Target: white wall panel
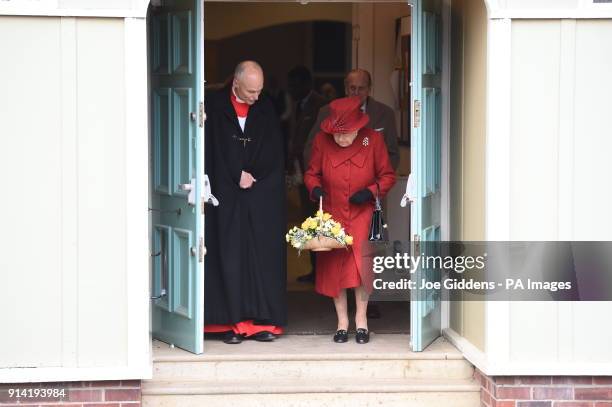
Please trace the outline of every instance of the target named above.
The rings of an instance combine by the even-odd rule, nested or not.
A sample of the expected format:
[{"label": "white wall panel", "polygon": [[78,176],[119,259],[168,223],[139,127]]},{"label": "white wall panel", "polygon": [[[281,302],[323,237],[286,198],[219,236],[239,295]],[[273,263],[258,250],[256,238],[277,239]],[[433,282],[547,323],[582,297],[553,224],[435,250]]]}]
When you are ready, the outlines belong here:
[{"label": "white wall panel", "polygon": [[[512,240],[611,240],[612,216],[609,209],[612,193],[607,186],[612,167],[608,152],[612,150],[612,117],[609,113],[609,96],[612,92],[612,45],[607,39],[612,38],[612,20],[513,20],[512,25],[512,74],[510,164],[511,177],[510,220]],[[612,329],[605,319],[612,311],[612,303],[553,303],[510,303],[509,316],[510,334],[508,365],[492,367],[496,374],[549,374],[611,374],[612,349],[608,345],[612,340]]]},{"label": "white wall panel", "polygon": [[514,21],[512,31],[512,68],[510,166],[510,239],[515,240],[554,240],[557,236],[557,157],[558,153],[557,142],[559,131],[559,88],[560,22],[553,20],[534,23],[530,21]]},{"label": "white wall panel", "polygon": [[61,79],[62,161],[62,209],[63,213],[61,226],[62,234],[62,342],[62,367],[76,367],[78,363],[78,247],[78,157],[77,144],[78,140],[77,125],[77,53],[76,18],[61,18],[61,59],[62,73]]},{"label": "white wall panel", "polygon": [[3,290],[0,300],[0,366],[58,366],[61,362],[62,336],[61,326],[62,266],[62,221],[65,214],[62,210],[62,154],[61,75],[60,28],[59,19],[8,18],[0,16],[0,47],[2,58],[0,70],[0,182],[3,191],[0,206],[0,286]]},{"label": "white wall panel", "polygon": [[60,8],[71,9],[79,8],[86,9],[135,9],[139,7],[142,2],[141,0],[58,0]]},{"label": "white wall panel", "polygon": [[505,8],[513,9],[553,9],[570,8],[574,8],[578,6],[579,0],[500,0],[500,4],[501,2]]},{"label": "white wall panel", "polygon": [[572,303],[572,314],[567,316],[574,324],[573,331],[574,331],[572,348],[573,352],[571,360],[586,363],[594,363],[609,367],[612,363],[612,350],[610,344],[612,344],[612,324],[609,323],[612,312],[612,302],[593,302]]},{"label": "white wall panel", "polygon": [[79,236],[79,364],[91,366],[115,364],[126,364],[126,243],[125,178],[126,168],[124,120],[124,79],[123,20],[78,19],[77,26],[78,105]]},{"label": "white wall panel", "polygon": [[610,98],[612,93],[612,20],[583,20],[577,22],[576,32],[575,125],[574,186],[574,240],[612,240],[612,212],[609,207],[612,200],[612,190],[609,186],[612,172],[612,162],[610,158],[612,150],[612,119]]},{"label": "white wall panel", "polygon": [[557,351],[558,307],[556,303],[550,302],[512,302],[510,305],[510,316],[508,322],[510,325],[510,345],[509,354],[511,362],[531,362],[535,360],[548,362],[557,360]]},{"label": "white wall panel", "polygon": [[566,19],[608,19],[612,17],[612,4],[603,2],[595,3],[594,0],[486,0],[491,6],[489,10],[491,18],[532,19],[549,19],[553,20]]},{"label": "white wall panel", "polygon": [[[609,156],[612,149],[612,116],[610,112],[610,95],[612,95],[612,53],[612,20],[581,20],[576,23],[575,44],[576,59],[575,74],[575,135],[574,176],[573,180],[574,194],[573,240],[612,240],[612,212],[609,207],[612,200],[612,192],[609,187],[612,170],[612,161]],[[573,315],[575,338],[573,345],[574,359],[592,362],[612,364],[612,325],[608,323],[612,310],[612,303],[603,303],[574,303]]]},{"label": "white wall panel", "polygon": [[144,19],[105,19],[62,17],[0,17],[0,51],[4,57],[0,69],[0,175],[5,192],[0,203],[0,222],[3,232],[0,238],[0,286],[7,288],[0,298],[2,334],[0,340],[0,382],[147,378],[150,374],[148,327],[147,151],[146,84],[146,26]]},{"label": "white wall panel", "polygon": [[[558,152],[559,116],[560,40],[561,27],[559,20],[545,21],[513,21],[512,30],[510,166],[510,240],[557,240],[558,220]],[[529,362],[534,360],[550,362],[557,360],[557,303],[511,302],[509,310],[510,339],[508,353],[511,362]]]}]

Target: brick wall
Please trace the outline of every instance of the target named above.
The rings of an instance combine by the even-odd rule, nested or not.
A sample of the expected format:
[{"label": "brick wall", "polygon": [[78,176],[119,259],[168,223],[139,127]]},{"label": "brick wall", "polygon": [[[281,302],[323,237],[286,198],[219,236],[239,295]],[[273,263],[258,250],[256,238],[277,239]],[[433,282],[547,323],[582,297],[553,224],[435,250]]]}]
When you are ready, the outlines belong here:
[{"label": "brick wall", "polygon": [[501,376],[488,377],[477,369],[474,376],[481,385],[481,407],[612,407],[612,377],[590,376]]},{"label": "brick wall", "polygon": [[[121,381],[95,381],[73,382],[26,383],[18,384],[0,384],[0,406],[41,407],[59,406],[82,407],[141,407],[141,380],[123,380]],[[60,395],[62,388],[64,395]]]}]

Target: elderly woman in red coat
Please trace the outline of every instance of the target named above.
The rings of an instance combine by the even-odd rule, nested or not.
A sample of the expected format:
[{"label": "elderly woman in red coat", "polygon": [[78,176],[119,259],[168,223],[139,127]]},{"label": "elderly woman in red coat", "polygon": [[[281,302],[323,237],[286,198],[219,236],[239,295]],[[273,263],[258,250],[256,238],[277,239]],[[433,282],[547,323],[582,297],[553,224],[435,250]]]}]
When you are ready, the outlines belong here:
[{"label": "elderly woman in red coat", "polygon": [[363,270],[361,256],[362,244],[367,241],[370,224],[374,208],[374,198],[377,193],[382,197],[388,192],[395,182],[395,174],[390,162],[382,133],[364,127],[370,119],[361,109],[359,97],[336,99],[330,103],[330,115],[321,124],[321,130],[314,139],[310,162],[303,178],[312,198],[318,201],[322,196],[323,210],[330,213],[336,221],[340,222],[348,234],[353,236],[353,245],[346,250],[341,249],[317,253],[316,292],[333,298],[338,320],[337,331],[333,340],[338,343],[347,342],[349,324],[346,289],[354,287],[356,304],[356,342],[366,344],[369,340],[366,314],[368,297],[371,292],[371,270]]}]

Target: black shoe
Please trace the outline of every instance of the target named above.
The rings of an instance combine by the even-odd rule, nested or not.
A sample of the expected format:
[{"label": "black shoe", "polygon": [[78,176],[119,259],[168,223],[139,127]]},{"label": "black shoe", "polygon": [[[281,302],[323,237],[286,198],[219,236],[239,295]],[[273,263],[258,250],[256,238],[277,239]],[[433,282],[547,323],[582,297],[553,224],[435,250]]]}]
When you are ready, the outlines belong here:
[{"label": "black shoe", "polygon": [[241,343],[243,339],[242,335],[236,333],[232,331],[229,331],[224,335],[223,342],[227,344],[239,344]]},{"label": "black shoe", "polygon": [[310,272],[310,273],[297,277],[297,281],[303,283],[313,283],[315,280],[315,274],[314,272]]},{"label": "black shoe", "polygon": [[360,344],[364,344],[369,342],[369,331],[366,329],[362,328],[358,328],[356,331],[356,342]]},{"label": "black shoe", "polygon": [[346,343],[348,340],[348,334],[347,330],[338,330],[333,337],[333,341],[336,343]]},{"label": "black shoe", "polygon": [[378,305],[374,304],[368,304],[368,308],[366,311],[366,316],[369,318],[375,319],[379,319],[380,317],[380,308],[378,308]]},{"label": "black shoe", "polygon": [[277,337],[275,335],[268,331],[263,331],[253,335],[253,339],[257,341],[264,342],[269,342],[275,340]]}]

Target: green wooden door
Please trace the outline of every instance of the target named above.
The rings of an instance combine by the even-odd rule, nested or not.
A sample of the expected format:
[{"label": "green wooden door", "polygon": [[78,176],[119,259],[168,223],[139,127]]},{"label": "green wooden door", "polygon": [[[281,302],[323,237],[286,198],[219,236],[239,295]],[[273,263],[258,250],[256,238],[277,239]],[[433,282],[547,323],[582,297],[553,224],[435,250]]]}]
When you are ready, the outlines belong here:
[{"label": "green wooden door", "polygon": [[[442,98],[441,87],[442,56],[441,47],[441,0],[414,0],[412,11],[412,99],[414,116],[411,138],[411,171],[416,181],[416,198],[411,206],[411,231],[414,255],[435,255],[437,247],[426,242],[440,241],[441,168],[441,102]],[[440,290],[413,290],[411,296],[411,338],[413,351],[421,351],[440,335],[441,317]],[[420,285],[421,280],[440,281],[440,270],[421,267],[411,276]]]},{"label": "green wooden door", "polygon": [[154,297],[152,307],[152,327],[153,337],[195,353],[203,352],[203,260],[204,252],[201,192],[203,172],[203,114],[201,106],[203,91],[202,60],[202,0],[170,0],[163,3],[164,7],[154,7],[150,15],[149,40],[151,75],[152,192],[153,258],[153,289]]}]

